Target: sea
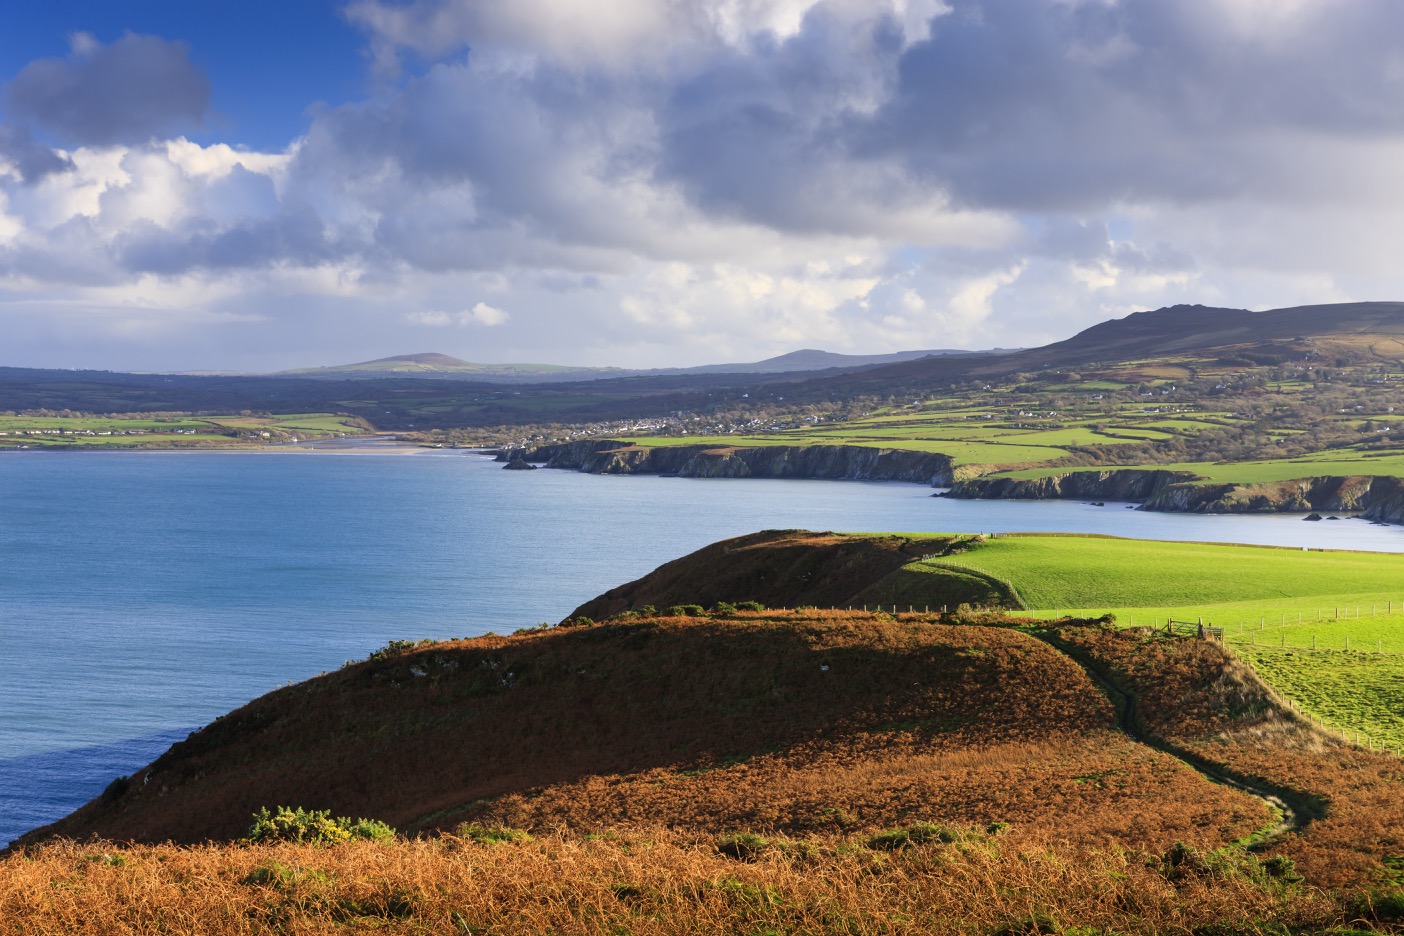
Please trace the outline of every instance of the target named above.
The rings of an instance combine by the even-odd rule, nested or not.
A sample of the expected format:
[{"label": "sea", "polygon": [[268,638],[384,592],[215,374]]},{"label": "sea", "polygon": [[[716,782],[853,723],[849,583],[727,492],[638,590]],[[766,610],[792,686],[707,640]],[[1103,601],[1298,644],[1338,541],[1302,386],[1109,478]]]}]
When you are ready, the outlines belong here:
[{"label": "sea", "polygon": [[716,540],[764,529],[981,532],[1042,531],[1102,533],[1132,537],[1404,552],[1404,528],[1353,521],[1306,523],[1292,516],[1233,517],[1162,514],[1076,502],[989,502],[936,498],[931,489],[906,483],[601,476],[558,470],[510,471],[481,453],[448,449],[416,453],[0,452],[0,845],[75,809],[197,728],[267,691],[362,658],[392,639],[465,637],[558,621],[593,596]]}]

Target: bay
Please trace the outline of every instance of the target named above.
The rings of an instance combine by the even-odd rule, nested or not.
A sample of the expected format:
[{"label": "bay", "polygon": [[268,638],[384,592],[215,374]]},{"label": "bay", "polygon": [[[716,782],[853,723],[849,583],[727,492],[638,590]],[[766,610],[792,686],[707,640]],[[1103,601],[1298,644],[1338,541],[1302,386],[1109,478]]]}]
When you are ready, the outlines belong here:
[{"label": "bay", "polygon": [[391,639],[463,637],[557,621],[586,599],[717,539],[773,527],[859,531],[1084,532],[1151,538],[1404,551],[1404,529],[1355,521],[1302,523],[1298,517],[1223,517],[1157,514],[1071,502],[974,502],[931,497],[932,490],[910,484],[599,476],[562,471],[507,472],[486,456],[447,450],[415,455],[338,455],[189,453],[4,453],[0,460],[0,844],[70,811],[198,726],[270,689],[359,659]]}]

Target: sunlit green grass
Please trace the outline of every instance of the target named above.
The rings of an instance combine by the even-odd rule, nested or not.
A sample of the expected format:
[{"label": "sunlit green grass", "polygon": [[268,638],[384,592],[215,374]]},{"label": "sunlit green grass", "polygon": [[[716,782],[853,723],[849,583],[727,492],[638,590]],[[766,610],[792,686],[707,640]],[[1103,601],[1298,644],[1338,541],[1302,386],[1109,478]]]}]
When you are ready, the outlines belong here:
[{"label": "sunlit green grass", "polygon": [[1267,647],[1240,647],[1235,650],[1276,690],[1329,727],[1342,732],[1347,738],[1376,746],[1383,740],[1396,753],[1404,746],[1404,659],[1397,655],[1341,651],[1286,650]]},{"label": "sunlit green grass", "polygon": [[947,565],[976,570],[1011,583],[1037,617],[1113,615],[1123,626],[1163,626],[1168,619],[1223,627],[1225,640],[1277,690],[1332,727],[1404,745],[1404,555],[1135,540],[1093,536],[1000,535],[956,556],[913,565],[937,575]]},{"label": "sunlit green grass", "polygon": [[1155,465],[1125,466],[1106,465],[1089,468],[1038,467],[1007,472],[1000,475],[1019,478],[1033,478],[1081,470],[1114,470],[1118,467],[1192,472],[1207,481],[1244,484],[1267,483],[1325,476],[1370,475],[1404,477],[1404,453],[1377,454],[1350,450],[1336,450],[1329,453],[1319,453],[1288,459],[1243,462],[1227,464],[1200,462],[1190,462]]}]

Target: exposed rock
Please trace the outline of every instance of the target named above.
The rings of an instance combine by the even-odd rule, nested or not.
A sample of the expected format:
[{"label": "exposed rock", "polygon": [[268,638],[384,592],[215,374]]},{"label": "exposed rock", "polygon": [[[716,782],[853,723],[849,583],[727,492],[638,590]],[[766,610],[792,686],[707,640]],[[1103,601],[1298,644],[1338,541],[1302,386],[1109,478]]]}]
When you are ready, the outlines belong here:
[{"label": "exposed rock", "polygon": [[[1390,477],[1366,476],[1328,476],[1252,484],[1206,482],[1191,473],[1158,469],[1117,469],[1102,471],[1077,471],[1031,479],[989,477],[958,481],[949,492],[951,497],[979,499],[1091,499],[1138,501],[1148,511],[1192,513],[1285,513],[1315,511],[1358,512],[1366,519],[1378,522],[1404,523],[1404,481]],[[1319,514],[1305,519],[1322,520]]]},{"label": "exposed rock", "polygon": [[1322,514],[1314,512],[1303,518],[1304,521],[1319,521],[1323,520]]},{"label": "exposed rock", "polygon": [[1115,469],[1103,471],[1080,471],[1035,478],[984,477],[955,482],[950,492],[950,497],[975,499],[1092,499],[1120,501],[1144,501],[1175,483],[1192,481],[1197,477],[1191,473],[1162,470]]},{"label": "exposed rock", "polygon": [[[577,442],[546,445],[525,451],[520,457],[526,462],[601,474],[656,474],[705,478],[790,478],[901,481],[940,486],[951,484],[954,472],[951,458],[942,454],[848,445],[774,446],[722,446],[705,444],[647,447],[620,440],[586,440]],[[503,452],[496,457],[507,462],[518,455]]]}]

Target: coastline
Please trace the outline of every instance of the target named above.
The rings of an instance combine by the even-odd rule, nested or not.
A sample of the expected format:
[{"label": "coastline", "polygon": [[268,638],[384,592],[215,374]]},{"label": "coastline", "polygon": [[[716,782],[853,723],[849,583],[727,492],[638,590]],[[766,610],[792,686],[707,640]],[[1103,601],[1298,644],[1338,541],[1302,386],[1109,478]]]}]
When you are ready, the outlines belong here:
[{"label": "coastline", "polygon": [[1183,514],[1300,514],[1305,518],[1321,511],[1354,515],[1375,523],[1404,524],[1404,479],[1387,476],[1325,476],[1256,484],[1208,482],[1188,472],[1167,470],[1154,466],[1074,471],[1033,479],[989,477],[962,478],[952,459],[939,453],[849,445],[765,446],[686,444],[671,446],[640,446],[626,439],[592,439],[496,451],[496,459],[507,467],[540,467],[566,469],[593,474],[646,474],[699,478],[769,478],[901,481],[948,489],[933,495],[968,500],[1073,500],[1129,503],[1144,511]]},{"label": "coastline", "polygon": [[294,443],[278,443],[249,446],[129,446],[13,447],[0,448],[0,454],[19,453],[90,453],[95,452],[148,454],[306,454],[329,455],[391,455],[402,456],[458,451],[466,453],[493,454],[495,449],[460,448],[456,449],[437,448],[404,441],[392,436],[381,436],[372,438],[312,440]]}]

